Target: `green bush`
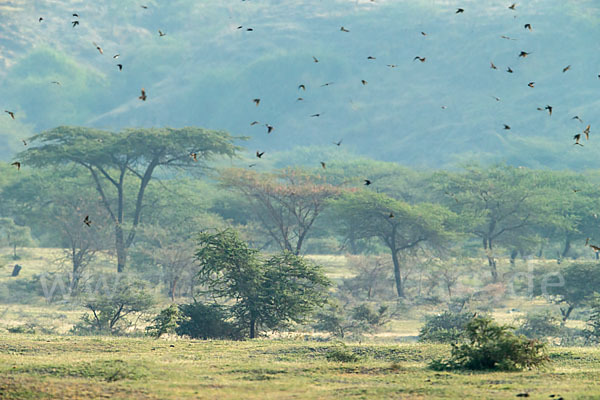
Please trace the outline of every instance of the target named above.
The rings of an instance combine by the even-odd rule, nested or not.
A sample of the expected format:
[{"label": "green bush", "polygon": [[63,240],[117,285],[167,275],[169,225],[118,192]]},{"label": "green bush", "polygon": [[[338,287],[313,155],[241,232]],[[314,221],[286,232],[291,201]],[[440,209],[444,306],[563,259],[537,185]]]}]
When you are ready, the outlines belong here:
[{"label": "green bush", "polygon": [[356,362],[360,360],[359,356],[350,350],[348,350],[346,346],[342,344],[341,346],[337,346],[329,350],[326,354],[326,358],[328,361],[343,362]]},{"label": "green bush", "polygon": [[[127,277],[113,276],[104,281],[106,285],[102,290],[97,286],[95,291],[82,293],[81,304],[91,312],[82,316],[81,320],[73,327],[72,332],[76,334],[122,334],[131,326],[130,316],[145,314],[155,305],[155,298],[149,293],[146,282],[135,280],[128,280]],[[95,277],[98,281],[103,278]]]},{"label": "green bush", "polygon": [[445,311],[444,313],[437,315],[428,317],[426,323],[421,329],[419,335],[419,341],[423,342],[444,343],[453,343],[459,341],[462,335],[466,325],[472,317],[472,314],[468,313],[456,313]]},{"label": "green bush", "polygon": [[226,307],[215,304],[208,305],[195,301],[194,303],[181,305],[179,307],[180,314],[175,332],[180,335],[186,335],[192,338],[207,339],[224,339],[239,340],[243,338],[245,333],[242,329],[235,324],[229,321],[231,316],[229,311]]},{"label": "green bush", "polygon": [[175,332],[177,325],[177,321],[179,317],[179,308],[175,305],[171,305],[164,309],[152,320],[153,324],[145,328],[148,335],[156,338],[160,338],[164,334],[171,333]]},{"label": "green bush", "polygon": [[516,332],[517,334],[521,334],[531,339],[540,339],[558,336],[561,330],[561,324],[560,319],[549,310],[543,310],[545,311],[534,313],[528,313],[522,320],[522,324]]},{"label": "green bush", "polygon": [[430,365],[431,369],[440,370],[467,369],[472,370],[490,370],[517,371],[542,366],[549,361],[546,345],[535,339],[529,339],[524,336],[515,334],[510,326],[500,326],[489,317],[474,317],[465,326],[464,342],[460,344],[453,344],[450,360],[435,360]]}]

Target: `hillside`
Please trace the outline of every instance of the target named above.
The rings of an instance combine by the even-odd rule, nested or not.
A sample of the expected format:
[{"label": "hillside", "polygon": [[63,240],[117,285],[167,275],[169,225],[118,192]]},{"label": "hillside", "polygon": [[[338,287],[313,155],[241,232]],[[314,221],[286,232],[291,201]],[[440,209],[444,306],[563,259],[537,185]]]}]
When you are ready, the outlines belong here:
[{"label": "hillside", "polygon": [[[15,0],[0,5],[0,90],[3,94],[0,108],[17,113],[14,121],[5,113],[0,120],[0,156],[6,160],[23,147],[20,139],[59,125],[81,125],[112,129],[134,126],[173,126],[196,125],[252,137],[245,145],[252,152],[290,151],[297,145],[336,149],[332,142],[344,139],[341,149],[356,155],[423,167],[446,167],[466,159],[503,160],[516,165],[557,168],[598,168],[596,135],[600,58],[595,42],[600,26],[600,5],[590,1],[567,2],[531,1],[508,10],[509,3],[488,0],[395,2],[382,0],[281,2],[272,0],[149,1],[144,4],[132,1],[104,4],[80,1],[42,2]],[[573,146],[572,136],[585,128],[591,123],[591,137],[584,147]],[[144,86],[149,98],[143,103],[137,97]],[[553,105],[552,117],[536,108]],[[264,124],[273,125],[275,130],[269,135]],[[414,56],[427,57],[425,62],[413,61]],[[532,54],[527,57],[517,57],[522,50]],[[584,122],[572,120],[577,114]],[[454,13],[459,6],[466,12]],[[101,55],[93,42],[104,50]],[[261,98],[259,107],[252,99]],[[492,60],[498,69],[489,68]]]}]

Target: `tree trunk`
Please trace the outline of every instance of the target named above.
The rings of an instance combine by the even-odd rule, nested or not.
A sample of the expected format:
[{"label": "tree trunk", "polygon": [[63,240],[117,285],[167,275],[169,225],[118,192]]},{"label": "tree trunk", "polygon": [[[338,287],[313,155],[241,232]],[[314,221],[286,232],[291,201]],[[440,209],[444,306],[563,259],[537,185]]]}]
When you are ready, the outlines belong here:
[{"label": "tree trunk", "polygon": [[13,245],[13,259],[16,260],[18,259],[17,253],[16,251],[17,245],[15,245],[17,244]]},{"label": "tree trunk", "polygon": [[396,249],[392,250],[392,258],[394,266],[394,273],[397,293],[399,297],[404,298],[404,294],[403,285],[401,274],[400,265],[397,255]]},{"label": "tree trunk", "polygon": [[486,253],[491,274],[493,283],[496,283],[498,280],[498,274],[496,266],[496,261],[492,253],[493,249],[492,244],[492,240],[490,239],[484,238],[483,241],[484,250],[486,250]]},{"label": "tree trunk", "polygon": [[563,314],[563,325],[565,324],[571,313],[574,308],[574,306],[570,305],[569,306],[567,310],[561,309],[561,313]]},{"label": "tree trunk", "polygon": [[571,246],[571,239],[569,235],[566,235],[566,237],[564,247],[562,254],[562,258],[566,258],[570,250]]},{"label": "tree trunk", "polygon": [[255,319],[251,319],[250,324],[250,339],[254,339],[255,337],[255,329],[256,321]]},{"label": "tree trunk", "polygon": [[125,267],[127,254],[127,250],[124,241],[123,231],[120,225],[117,223],[115,230],[115,244],[117,256],[117,269],[119,273],[123,272]]}]

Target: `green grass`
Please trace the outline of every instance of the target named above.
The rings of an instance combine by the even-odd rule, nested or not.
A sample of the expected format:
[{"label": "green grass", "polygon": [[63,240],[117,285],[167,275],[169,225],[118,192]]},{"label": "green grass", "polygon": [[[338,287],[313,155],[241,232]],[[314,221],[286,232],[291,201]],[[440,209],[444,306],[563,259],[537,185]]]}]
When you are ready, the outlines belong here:
[{"label": "green grass", "polygon": [[0,335],[0,399],[64,399],[87,398],[138,399],[175,399],[198,398],[216,399],[347,398],[365,399],[394,398],[419,399],[476,398],[513,399],[519,393],[528,392],[533,399],[548,399],[551,394],[559,394],[568,399],[590,399],[600,397],[600,348],[552,348],[551,354],[553,361],[551,369],[516,373],[440,373],[429,370],[426,366],[430,359],[448,355],[449,347],[441,345],[401,344],[349,344],[346,349],[358,355],[360,361],[347,363],[328,361],[327,354],[337,344],[300,341],[260,340],[241,342],[143,339],[95,337],[38,336],[19,334]]}]

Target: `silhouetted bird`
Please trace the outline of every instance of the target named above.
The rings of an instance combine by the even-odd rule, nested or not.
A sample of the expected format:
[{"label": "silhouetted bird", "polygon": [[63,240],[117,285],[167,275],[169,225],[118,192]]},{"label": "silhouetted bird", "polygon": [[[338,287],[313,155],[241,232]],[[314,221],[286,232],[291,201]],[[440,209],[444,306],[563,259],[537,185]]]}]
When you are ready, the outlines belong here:
[{"label": "silhouetted bird", "polygon": [[364,185],[367,186],[371,185],[372,181],[368,179],[365,179],[364,182],[365,182]]},{"label": "silhouetted bird", "polygon": [[505,130],[510,130],[511,128],[509,125],[505,124],[503,124]]},{"label": "silhouetted bird", "polygon": [[531,53],[523,51],[520,52],[518,57],[526,58],[527,56],[531,54]]},{"label": "silhouetted bird", "polygon": [[18,171],[19,169],[20,171],[21,164],[20,162],[16,161],[10,164],[13,166],[16,166]]},{"label": "silhouetted bird", "polygon": [[79,21],[72,21],[72,26],[73,28],[78,25],[79,25]]},{"label": "silhouetted bird", "polygon": [[564,73],[568,71],[571,67],[571,65],[566,66],[565,68],[563,68],[562,72]]},{"label": "silhouetted bird", "polygon": [[267,128],[267,133],[270,134],[274,129],[274,127],[268,124],[265,124],[265,125]]},{"label": "silhouetted bird", "polygon": [[117,64],[117,66],[121,72],[122,68],[123,70],[123,65],[121,64]]},{"label": "silhouetted bird", "polygon": [[525,29],[529,29],[531,32],[532,28],[532,25],[529,23],[525,24],[524,27]]},{"label": "silhouetted bird", "polygon": [[460,8],[458,8],[456,12],[457,13],[455,14],[464,13],[464,9]]},{"label": "silhouetted bird", "polygon": [[159,36],[160,37],[166,36],[167,35],[160,30],[158,30]]},{"label": "silhouetted bird", "polygon": [[265,152],[261,152],[257,151],[256,153],[256,157],[258,158],[262,158],[262,156],[263,156]]},{"label": "silhouetted bird", "polygon": [[252,100],[256,105],[257,106],[259,105],[261,100],[258,98],[256,98]]},{"label": "silhouetted bird", "polygon": [[345,32],[350,32],[350,31],[342,26],[340,29],[340,31]]},{"label": "silhouetted bird", "polygon": [[92,222],[91,221],[89,217],[89,215],[86,215],[83,222],[89,227],[90,227]]},{"label": "silhouetted bird", "polygon": [[146,101],[147,98],[146,93],[144,88],[141,89],[141,94],[138,98],[143,101]]},{"label": "silhouetted bird", "polygon": [[426,57],[421,57],[417,56],[415,57],[414,57],[413,61],[418,60],[423,63],[424,62],[426,61]]},{"label": "silhouetted bird", "polygon": [[15,119],[15,115],[14,112],[6,110],[5,109],[5,113],[9,114],[9,115],[13,120]]},{"label": "silhouetted bird", "polygon": [[492,62],[490,62],[490,68],[496,70],[497,70],[497,66]]}]

